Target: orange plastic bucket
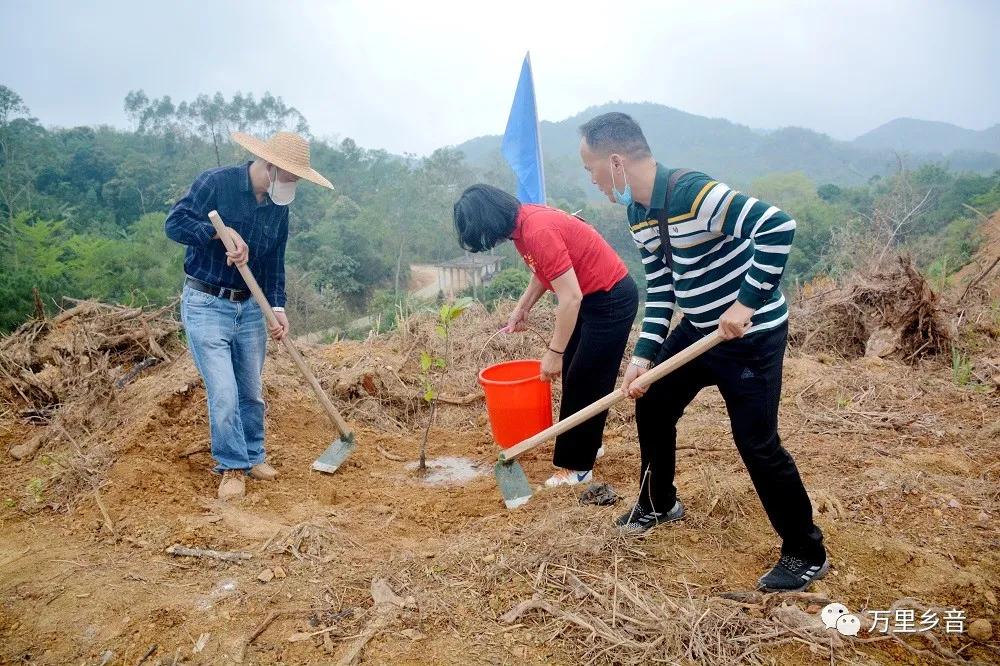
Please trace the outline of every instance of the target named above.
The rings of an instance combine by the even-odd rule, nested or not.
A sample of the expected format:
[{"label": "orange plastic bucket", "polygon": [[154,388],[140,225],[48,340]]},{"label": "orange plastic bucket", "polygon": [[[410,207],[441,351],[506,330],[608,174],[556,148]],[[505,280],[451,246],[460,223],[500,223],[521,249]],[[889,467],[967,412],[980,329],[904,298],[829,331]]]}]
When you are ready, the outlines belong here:
[{"label": "orange plastic bucket", "polygon": [[495,441],[503,448],[508,448],[549,427],[553,423],[552,414],[551,383],[540,380],[540,360],[515,360],[494,365],[483,369],[479,374],[479,382],[484,391],[488,415]]}]

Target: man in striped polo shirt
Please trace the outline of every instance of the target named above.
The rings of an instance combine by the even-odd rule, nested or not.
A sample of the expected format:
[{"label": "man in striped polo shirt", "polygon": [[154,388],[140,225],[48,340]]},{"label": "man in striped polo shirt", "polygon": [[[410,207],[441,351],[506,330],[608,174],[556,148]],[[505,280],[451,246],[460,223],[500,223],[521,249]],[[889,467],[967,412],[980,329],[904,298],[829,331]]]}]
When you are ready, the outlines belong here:
[{"label": "man in striped polo shirt", "polygon": [[[641,451],[640,492],[635,505],[615,522],[624,533],[641,534],[661,523],[679,520],[685,514],[674,484],[677,423],[686,407],[704,387],[717,386],[727,406],[735,442],[769,519],[783,542],[779,561],[758,581],[762,590],[801,590],[826,573],[829,567],[820,529],[813,523],[811,504],[794,461],[781,444],[777,429],[783,359],[787,338],[787,304],[778,286],[793,238],[795,222],[786,212],[694,171],[672,170],[655,161],[639,125],[625,113],[606,113],[581,126],[581,158],[595,185],[612,201],[626,205],[629,228],[640,253],[648,284],[642,329],[624,378],[623,390],[636,400],[636,418]],[[717,328],[726,341],[644,390],[631,385],[637,377]],[[684,315],[671,332],[670,325],[676,309]],[[661,239],[661,221],[665,221],[669,239]]]}]

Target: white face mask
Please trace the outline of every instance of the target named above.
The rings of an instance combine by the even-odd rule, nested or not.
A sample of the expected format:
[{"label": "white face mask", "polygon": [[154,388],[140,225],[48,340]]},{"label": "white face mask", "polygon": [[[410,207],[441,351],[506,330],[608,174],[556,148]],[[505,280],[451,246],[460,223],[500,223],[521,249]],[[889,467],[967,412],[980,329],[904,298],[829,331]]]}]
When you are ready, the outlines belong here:
[{"label": "white face mask", "polygon": [[[297,181],[284,182],[277,179],[277,167],[272,166],[268,171],[269,182],[268,193],[273,203],[282,206],[286,206],[294,200]],[[271,168],[274,172],[272,177]]]}]

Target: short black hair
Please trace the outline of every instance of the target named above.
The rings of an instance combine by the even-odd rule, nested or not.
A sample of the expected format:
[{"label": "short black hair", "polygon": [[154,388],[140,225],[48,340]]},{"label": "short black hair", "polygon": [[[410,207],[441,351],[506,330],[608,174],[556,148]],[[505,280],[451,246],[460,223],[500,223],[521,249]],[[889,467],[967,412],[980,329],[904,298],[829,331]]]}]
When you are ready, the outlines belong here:
[{"label": "short black hair", "polygon": [[464,249],[473,252],[479,252],[493,248],[497,244],[509,239],[515,228],[515,221],[521,205],[518,199],[503,190],[487,184],[475,184],[466,189],[454,205],[453,216],[460,246]]},{"label": "short black hair", "polygon": [[629,115],[619,112],[609,112],[596,117],[585,123],[579,129],[580,133],[591,150],[610,153],[618,153],[634,158],[650,157],[651,151],[647,141],[638,123]]}]

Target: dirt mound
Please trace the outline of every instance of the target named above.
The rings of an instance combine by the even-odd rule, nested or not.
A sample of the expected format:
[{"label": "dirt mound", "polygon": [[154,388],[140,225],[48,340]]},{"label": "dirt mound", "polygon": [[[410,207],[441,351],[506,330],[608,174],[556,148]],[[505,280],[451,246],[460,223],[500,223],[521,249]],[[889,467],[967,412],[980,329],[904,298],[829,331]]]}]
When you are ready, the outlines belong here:
[{"label": "dirt mound", "polygon": [[16,460],[31,458],[40,448],[60,445],[60,456],[46,459],[55,463],[51,472],[33,484],[33,493],[36,497],[48,487],[51,505],[64,504],[82,489],[91,487],[109,463],[101,438],[119,426],[121,413],[118,403],[119,393],[145,370],[161,362],[170,361],[183,350],[175,334],[181,327],[172,317],[173,306],[152,310],[120,307],[84,301],[50,319],[40,319],[27,322],[0,342],[0,403],[16,413],[27,423],[40,424],[28,439],[10,447],[9,454]]},{"label": "dirt mound", "polygon": [[959,353],[955,354],[955,360],[971,378],[982,384],[990,384],[1000,387],[1000,211],[983,223],[980,229],[981,245],[971,262],[953,276],[949,297],[955,302],[962,331]]},{"label": "dirt mound", "polygon": [[[300,664],[363,659],[372,663],[859,663],[985,663],[998,661],[998,642],[943,632],[880,634],[866,618],[861,638],[840,637],[816,625],[823,603],[837,600],[856,612],[875,609],[961,609],[967,620],[998,617],[1000,433],[995,427],[1000,393],[957,382],[945,364],[908,365],[893,358],[840,359],[794,351],[787,360],[780,418],[783,441],[802,471],[830,551],[834,571],[807,595],[761,596],[754,591],[757,577],[774,561],[779,547],[733,445],[723,400],[714,389],[701,393],[680,423],[677,485],[689,511],[686,520],[634,541],[620,538],[610,524],[623,507],[580,506],[574,489],[542,491],[515,513],[504,509],[490,470],[496,455],[476,380],[477,370],[493,362],[540,355],[551,319],[543,303],[531,322],[540,334],[496,335],[508,311],[471,310],[455,321],[446,348],[432,312],[407,317],[392,335],[302,350],[321,382],[355,429],[359,448],[334,476],[308,469],[335,433],[281,347],[270,348],[264,375],[269,458],[282,474],[278,482],[249,482],[247,498],[224,506],[215,501],[204,390],[188,355],[167,344],[171,359],[141,372],[115,392],[102,425],[65,427],[82,451],[102,451],[102,466],[82,465],[72,440],[51,438],[32,456],[8,461],[0,483],[0,661],[47,664],[82,663],[186,663]],[[419,359],[423,350],[449,360],[447,369],[432,376],[441,399],[429,437],[430,459],[463,459],[479,473],[460,483],[429,484],[410,471],[428,418]],[[637,494],[639,461],[631,404],[613,410],[596,474],[629,500]],[[0,445],[20,445],[55,426],[24,417],[20,401],[0,413]],[[529,478],[539,484],[551,471],[549,448],[521,460]],[[172,545],[245,554],[234,561],[168,555]],[[62,494],[60,480],[79,468],[86,473],[74,494]]]},{"label": "dirt mound", "polygon": [[92,302],[83,302],[51,319],[30,320],[0,342],[0,367],[4,379],[0,387],[8,404],[21,397],[25,407],[34,409],[41,418],[57,411],[62,406],[79,407],[96,398],[95,393],[106,394],[116,382],[123,386],[130,378],[125,374],[134,364],[143,363],[145,368],[153,364],[151,360],[167,360],[171,358],[161,346],[181,327],[168,315],[173,306],[149,312],[141,308],[127,308]]},{"label": "dirt mound", "polygon": [[847,359],[868,356],[884,358],[892,357],[911,363],[950,352],[950,343],[955,334],[951,319],[939,295],[935,293],[909,257],[900,256],[896,266],[855,276],[842,285],[828,279],[819,279],[805,288],[792,309],[790,343],[807,353],[832,352]]},{"label": "dirt mound", "polygon": [[988,305],[1000,298],[1000,210],[982,223],[979,229],[980,247],[970,262],[955,274],[952,281],[952,295],[955,301],[961,305],[978,304]]},{"label": "dirt mound", "polygon": [[907,257],[901,256],[888,268],[867,269],[838,282],[825,277],[818,278],[801,290],[791,308],[790,344],[802,352],[813,354],[831,354],[848,359],[865,356],[897,359],[911,364],[926,360],[938,360],[982,384],[1000,386],[1000,356],[995,352],[1000,341],[1000,218],[999,212],[984,221],[979,230],[980,246],[970,262],[954,274],[932,286]]},{"label": "dirt mound", "polygon": [[453,323],[447,341],[438,333],[436,315],[432,312],[421,312],[399,319],[397,329],[391,335],[382,337],[373,336],[363,342],[346,342],[318,351],[324,363],[320,371],[328,378],[332,392],[341,402],[349,417],[395,433],[404,433],[424,424],[429,417],[429,405],[424,399],[425,385],[420,363],[421,352],[426,352],[444,361],[446,368],[432,370],[427,377],[434,387],[440,409],[435,411],[435,425],[456,429],[482,428],[484,422],[479,418],[469,421],[468,411],[460,408],[480,403],[483,396],[477,379],[479,370],[492,364],[515,359],[539,357],[551,332],[552,306],[544,302],[536,306],[532,331],[522,335],[498,334],[514,304],[508,301],[491,314],[482,304],[474,303]]}]

